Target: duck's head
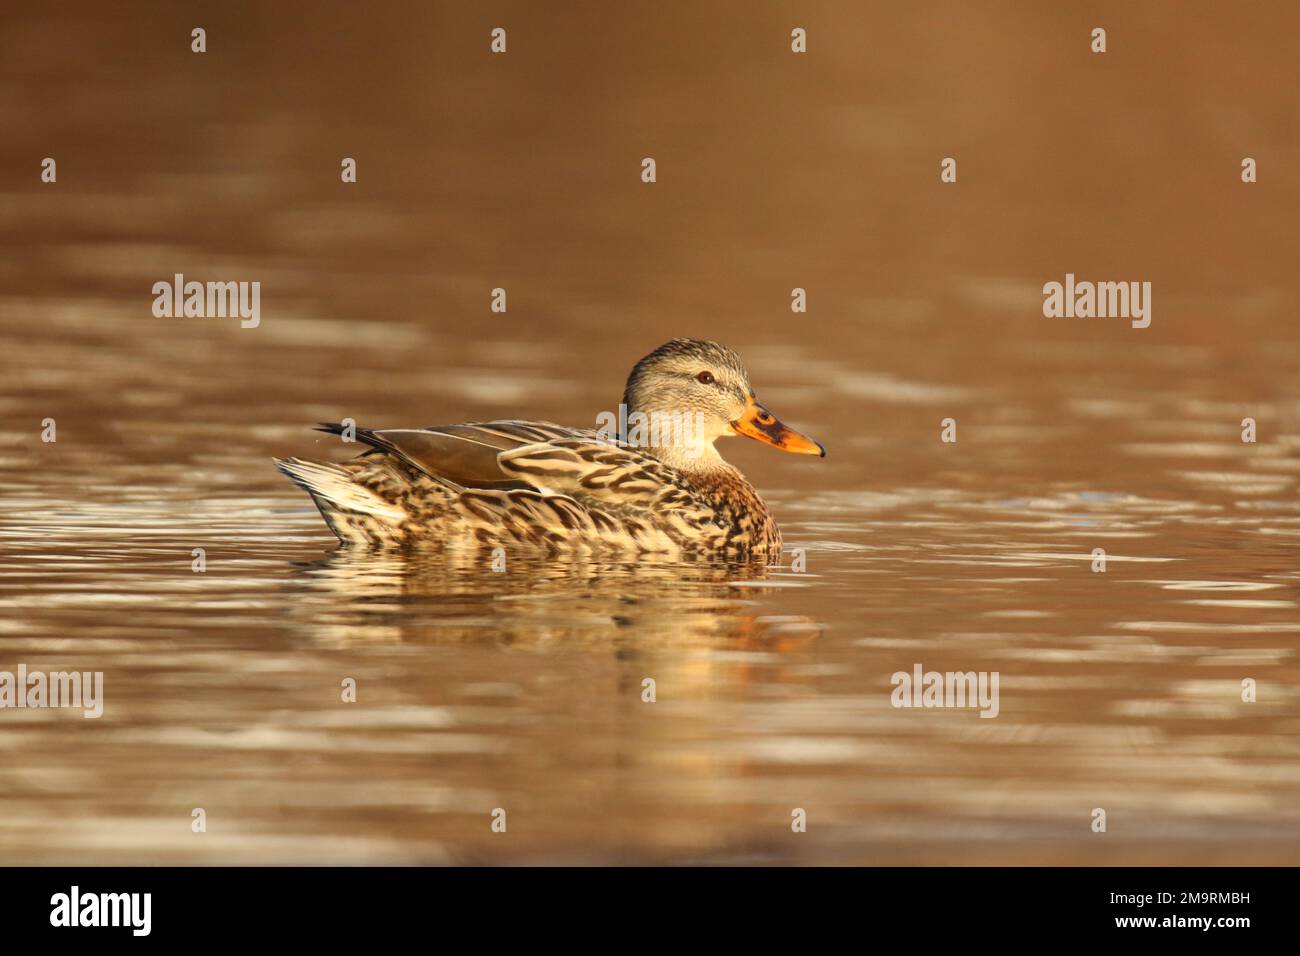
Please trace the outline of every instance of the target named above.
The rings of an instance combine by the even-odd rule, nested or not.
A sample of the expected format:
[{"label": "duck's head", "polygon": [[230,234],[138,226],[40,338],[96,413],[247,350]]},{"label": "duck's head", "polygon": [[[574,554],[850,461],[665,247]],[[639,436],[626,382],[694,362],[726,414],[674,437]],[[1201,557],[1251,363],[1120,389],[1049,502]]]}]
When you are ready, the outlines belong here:
[{"label": "duck's head", "polygon": [[674,338],[637,362],[627,382],[623,400],[629,418],[624,440],[647,449],[652,455],[682,471],[700,471],[715,467],[722,462],[713,446],[716,439],[739,434],[792,453],[826,456],[823,445],[784,425],[756,399],[743,363],[735,351],[710,341]]}]

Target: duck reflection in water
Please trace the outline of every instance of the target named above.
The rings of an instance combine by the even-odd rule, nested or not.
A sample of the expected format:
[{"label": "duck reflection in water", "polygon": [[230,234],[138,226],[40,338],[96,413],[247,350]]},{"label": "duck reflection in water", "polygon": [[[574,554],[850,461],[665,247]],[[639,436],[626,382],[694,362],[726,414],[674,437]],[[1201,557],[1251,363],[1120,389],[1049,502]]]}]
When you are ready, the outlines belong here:
[{"label": "duck reflection in water", "polygon": [[723,562],[698,559],[619,561],[539,554],[502,555],[462,549],[370,552],[341,548],[321,560],[300,565],[292,586],[329,600],[290,605],[308,607],[329,640],[347,644],[361,639],[408,642],[483,641],[539,647],[552,641],[668,645],[702,645],[782,651],[800,648],[819,635],[823,625],[805,616],[759,614],[758,598],[785,588],[802,586],[807,575],[749,562]]}]

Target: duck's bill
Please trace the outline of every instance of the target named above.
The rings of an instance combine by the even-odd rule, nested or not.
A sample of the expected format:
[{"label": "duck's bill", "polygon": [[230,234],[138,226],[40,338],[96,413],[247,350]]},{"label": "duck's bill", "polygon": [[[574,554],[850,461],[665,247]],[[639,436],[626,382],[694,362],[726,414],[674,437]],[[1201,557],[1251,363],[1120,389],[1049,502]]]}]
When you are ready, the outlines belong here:
[{"label": "duck's bill", "polygon": [[825,457],[825,448],[819,443],[785,425],[768,411],[765,407],[750,396],[741,419],[729,423],[734,432],[792,453],[816,455]]}]

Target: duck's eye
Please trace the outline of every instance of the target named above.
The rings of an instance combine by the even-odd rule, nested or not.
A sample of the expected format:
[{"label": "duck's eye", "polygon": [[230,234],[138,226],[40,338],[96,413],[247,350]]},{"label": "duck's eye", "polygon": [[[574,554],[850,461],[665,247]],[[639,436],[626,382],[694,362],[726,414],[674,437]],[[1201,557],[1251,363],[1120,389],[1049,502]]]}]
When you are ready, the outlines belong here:
[{"label": "duck's eye", "polygon": [[705,385],[709,385],[715,383],[715,377],[710,371],[702,371],[696,376],[698,381]]}]

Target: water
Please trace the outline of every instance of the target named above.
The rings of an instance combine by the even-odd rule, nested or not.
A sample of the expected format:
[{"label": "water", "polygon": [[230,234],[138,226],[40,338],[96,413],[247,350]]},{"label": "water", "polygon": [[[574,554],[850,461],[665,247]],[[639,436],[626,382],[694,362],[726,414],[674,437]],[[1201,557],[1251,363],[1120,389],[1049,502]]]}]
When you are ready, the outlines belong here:
[{"label": "water", "polygon": [[[808,60],[785,54],[786,17],[731,7],[664,16],[584,7],[580,16],[509,7],[510,54],[489,59],[486,19],[451,5],[390,12],[284,5],[204,11],[211,52],[187,53],[191,12],[128,21],[101,10],[6,12],[0,42],[3,190],[0,206],[0,668],[103,671],[106,713],[0,710],[0,859],[7,863],[396,862],[1299,863],[1300,443],[1293,180],[1236,181],[1244,148],[1277,158],[1298,102],[1294,86],[1269,81],[1297,52],[1280,3],[1241,24],[1193,7],[1170,36],[1152,11],[1110,11],[1117,46],[1102,71],[1079,52],[1078,25],[1031,5],[858,13],[812,8]],[[570,562],[513,556],[501,575],[464,560],[340,555],[308,499],[273,471],[271,456],[338,457],[336,442],[308,430],[319,419],[396,426],[519,415],[588,425],[616,403],[630,363],[668,336],[710,336],[742,351],[762,400],[829,449],[825,461],[786,456],[738,438],[721,447],[765,495],[807,568]],[[1043,319],[1041,285],[1065,274],[1154,282],[1154,323]],[[153,318],[151,287],[174,275],[263,282],[262,322]],[[1000,715],[890,707],[891,674],[924,669],[1000,672]],[[937,156],[959,156],[959,184],[937,185]],[[60,181],[42,187],[34,158],[53,154]],[[339,157],[358,157],[359,183],[338,183]],[[638,183],[642,156],[658,157],[660,182]],[[793,286],[809,288],[809,314],[789,313]],[[508,288],[509,313],[488,313],[489,290]],[[791,833],[791,809],[807,811],[808,832]],[[1258,420],[1259,442],[1240,441],[1246,416]],[[938,440],[946,417],[957,419],[957,443]],[[57,443],[39,441],[44,418],[57,420]],[[1107,833],[1090,831],[1093,808],[1107,810]],[[1241,701],[1242,678],[1258,681],[1258,701]],[[508,811],[507,833],[489,830],[496,807]],[[343,679],[356,680],[357,703],[340,702]]]}]

